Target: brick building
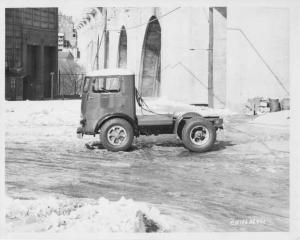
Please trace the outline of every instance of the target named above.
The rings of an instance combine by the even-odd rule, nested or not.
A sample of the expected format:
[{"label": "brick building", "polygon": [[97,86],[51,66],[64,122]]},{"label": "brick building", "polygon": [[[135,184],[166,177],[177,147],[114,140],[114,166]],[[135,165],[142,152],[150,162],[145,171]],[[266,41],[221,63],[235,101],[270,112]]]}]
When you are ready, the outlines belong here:
[{"label": "brick building", "polygon": [[[56,95],[57,89],[57,54],[58,18],[58,8],[5,8],[5,76],[6,80],[5,89],[5,98],[8,100],[43,99],[51,97],[51,89],[53,89],[53,94]],[[55,73],[52,87],[51,80],[51,72]]]}]

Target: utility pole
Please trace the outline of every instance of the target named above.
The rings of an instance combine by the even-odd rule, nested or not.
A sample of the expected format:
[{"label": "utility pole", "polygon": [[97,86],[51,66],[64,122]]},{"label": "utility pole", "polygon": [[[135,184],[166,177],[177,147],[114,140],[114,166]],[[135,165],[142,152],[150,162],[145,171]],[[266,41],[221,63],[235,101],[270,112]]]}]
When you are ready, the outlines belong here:
[{"label": "utility pole", "polygon": [[208,106],[210,107],[214,107],[214,98],[213,79],[213,9],[211,6],[209,9],[209,48],[210,50],[208,52]]},{"label": "utility pole", "polygon": [[96,70],[99,70],[99,35],[98,33],[97,46],[96,61]]},{"label": "utility pole", "polygon": [[105,37],[104,52],[104,68],[105,68],[109,67],[106,65],[108,65],[107,61],[109,52],[107,48],[109,47],[107,42],[108,40],[107,25],[107,8],[103,8],[104,10],[104,31],[103,29]]}]

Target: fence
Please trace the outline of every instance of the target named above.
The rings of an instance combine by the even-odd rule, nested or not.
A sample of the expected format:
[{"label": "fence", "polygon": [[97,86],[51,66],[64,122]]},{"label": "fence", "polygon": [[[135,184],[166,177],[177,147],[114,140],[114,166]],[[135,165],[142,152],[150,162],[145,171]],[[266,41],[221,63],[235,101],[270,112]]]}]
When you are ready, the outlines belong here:
[{"label": "fence", "polygon": [[59,71],[58,78],[58,97],[65,98],[79,98],[81,93],[82,85],[84,78],[85,74],[81,73],[60,73]]}]

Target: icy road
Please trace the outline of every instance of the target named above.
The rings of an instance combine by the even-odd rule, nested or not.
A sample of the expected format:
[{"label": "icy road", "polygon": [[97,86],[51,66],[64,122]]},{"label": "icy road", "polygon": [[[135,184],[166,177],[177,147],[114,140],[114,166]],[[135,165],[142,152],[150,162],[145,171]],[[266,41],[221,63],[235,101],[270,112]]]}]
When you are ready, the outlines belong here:
[{"label": "icy road", "polygon": [[85,143],[99,139],[85,135],[83,139],[77,139],[75,134],[80,114],[80,100],[47,101],[6,102],[6,136],[5,134],[7,213],[7,228],[8,232],[31,231],[51,231],[58,232],[71,231],[120,232],[159,231],[165,232],[182,231],[289,231],[289,139],[288,112],[281,112],[255,118],[238,115],[225,115],[225,130],[218,132],[217,141],[212,151],[205,153],[192,153],[185,149],[179,140],[173,135],[142,137],[136,139],[131,150],[127,152],[113,153],[103,149],[100,144],[94,149],[86,149]]}]

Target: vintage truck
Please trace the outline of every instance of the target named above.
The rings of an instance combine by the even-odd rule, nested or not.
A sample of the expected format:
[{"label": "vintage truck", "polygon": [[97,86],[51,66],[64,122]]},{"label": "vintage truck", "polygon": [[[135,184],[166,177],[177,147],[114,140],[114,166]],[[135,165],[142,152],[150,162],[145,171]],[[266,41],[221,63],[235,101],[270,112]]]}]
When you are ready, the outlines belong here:
[{"label": "vintage truck", "polygon": [[[194,112],[189,112],[169,114],[159,114],[150,109],[140,95],[135,86],[135,74],[131,71],[127,69],[105,69],[94,71],[86,75],[83,83],[81,107],[81,112],[80,127],[77,128],[77,135],[81,138],[84,134],[93,135],[100,134],[100,141],[107,150],[114,151],[126,151],[132,144],[133,138],[141,135],[176,134],[182,141],[184,146],[191,151],[198,152],[203,152],[211,149],[216,139],[216,131],[223,128],[223,119],[217,116],[202,116],[198,113]],[[137,115],[136,110],[136,102],[143,111],[149,113]]]}]

